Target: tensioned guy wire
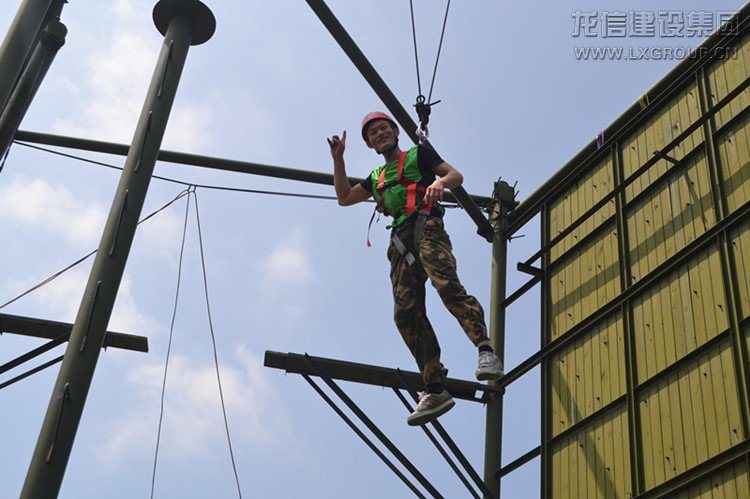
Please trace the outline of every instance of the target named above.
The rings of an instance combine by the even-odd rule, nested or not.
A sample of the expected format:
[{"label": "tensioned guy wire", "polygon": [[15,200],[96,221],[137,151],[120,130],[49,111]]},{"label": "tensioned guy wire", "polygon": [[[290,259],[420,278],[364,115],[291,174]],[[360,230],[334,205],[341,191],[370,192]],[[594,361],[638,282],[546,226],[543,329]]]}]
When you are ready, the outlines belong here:
[{"label": "tensioned guy wire", "polygon": [[[48,277],[30,288],[14,298],[0,305],[0,310],[23,297],[49,283],[54,280],[67,271],[78,265],[95,254],[99,250],[94,250],[82,257],[66,267]],[[187,189],[180,192],[177,196],[167,203],[142,219],[137,223],[140,225],[168,207],[184,196],[188,194],[188,190]]]},{"label": "tensioned guy wire", "polygon": [[[275,191],[271,191],[229,187],[194,183],[156,175],[152,175],[152,178],[185,186],[193,186],[206,189],[270,195],[310,199],[333,200],[337,200],[336,196],[329,196],[305,194]],[[33,149],[71,159],[108,168],[123,171],[122,167],[86,158],[57,151],[50,149],[29,144],[22,142],[15,142],[16,144]]]}]

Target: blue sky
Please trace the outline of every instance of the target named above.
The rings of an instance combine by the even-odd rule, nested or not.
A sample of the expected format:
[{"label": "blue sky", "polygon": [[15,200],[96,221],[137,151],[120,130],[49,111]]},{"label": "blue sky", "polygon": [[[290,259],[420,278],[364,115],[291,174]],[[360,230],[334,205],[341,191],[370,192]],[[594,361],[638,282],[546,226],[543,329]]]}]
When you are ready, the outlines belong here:
[{"label": "blue sky", "polygon": [[[416,368],[393,324],[384,219],[372,227],[372,249],[364,245],[371,204],[341,209],[333,201],[305,200],[198,189],[213,316],[226,401],[241,486],[245,497],[412,497],[409,491],[299,377],[262,367],[264,350],[294,352],[412,370]],[[430,139],[439,153],[464,174],[466,191],[488,196],[497,177],[517,183],[523,200],[679,62],[675,60],[576,60],[576,46],[693,47],[702,37],[605,38],[600,29],[590,38],[573,36],[575,12],[656,12],[650,1],[504,3],[475,0],[452,4],[433,96],[443,102],[433,109]],[[325,137],[348,130],[346,158],[349,175],[364,177],[380,159],[357,138],[362,115],[383,105],[303,1],[266,2],[225,0],[208,2],[218,21],[214,39],[190,51],[162,148],[323,172],[332,171]],[[150,490],[161,386],[175,287],[184,204],[183,200],[140,227],[131,254],[109,329],[149,336],[150,354],[111,350],[102,353],[59,497],[147,497]],[[129,144],[162,40],[151,20],[152,0],[72,1],[63,10],[69,36],[20,128]],[[11,298],[96,248],[120,174],[113,171],[14,145],[0,179],[0,303]],[[168,382],[155,497],[237,497],[219,407],[202,287],[196,227],[191,214]],[[405,107],[411,108],[417,93],[408,3],[404,0],[330,1],[329,5]],[[1,391],[0,497],[15,497],[20,490],[57,373],[55,367]],[[342,383],[343,387],[446,497],[467,497],[465,490],[420,431],[405,425],[406,411],[390,390]],[[503,463],[539,445],[540,398],[538,368],[506,391]],[[464,285],[489,309],[490,250],[464,212],[451,209],[446,218]],[[73,322],[89,269],[89,261],[1,312]],[[159,163],[156,174],[202,184],[332,195],[333,188]],[[506,365],[510,369],[539,349],[539,295],[535,289],[508,311]],[[476,351],[430,290],[428,308],[452,376],[472,380]],[[483,463],[484,407],[461,401],[441,420],[481,475]],[[415,0],[423,88],[429,86],[445,2]],[[510,246],[508,286],[511,292],[527,280],[514,267],[539,247],[539,226],[534,220]],[[537,459],[502,482],[506,498],[538,496],[539,467]],[[661,1],[659,11],[724,13],[741,7],[740,1],[696,2]],[[0,341],[1,363],[42,344],[39,340],[3,334]],[[153,180],[143,213],[149,213],[177,195],[182,187]],[[21,1],[0,4],[0,32],[5,33]],[[124,158],[82,153],[86,157],[121,165]]]}]

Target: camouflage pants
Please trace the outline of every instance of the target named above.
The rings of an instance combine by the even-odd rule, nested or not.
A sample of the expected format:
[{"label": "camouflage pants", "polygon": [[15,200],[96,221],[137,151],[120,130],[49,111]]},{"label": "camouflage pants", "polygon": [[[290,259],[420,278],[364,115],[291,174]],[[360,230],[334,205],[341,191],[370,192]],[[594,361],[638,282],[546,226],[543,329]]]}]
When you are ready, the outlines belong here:
[{"label": "camouflage pants", "polygon": [[449,237],[444,228],[442,218],[430,216],[425,223],[418,251],[414,251],[414,223],[398,229],[397,235],[417,260],[410,266],[391,241],[387,253],[391,266],[391,277],[394,300],[394,320],[405,342],[415,359],[425,383],[441,382],[445,377],[445,371],[440,359],[440,348],[438,340],[426,314],[425,295],[425,284],[428,277],[448,310],[456,319],[475,346],[488,339],[483,310],[477,299],[468,294],[458,279],[455,259]]}]

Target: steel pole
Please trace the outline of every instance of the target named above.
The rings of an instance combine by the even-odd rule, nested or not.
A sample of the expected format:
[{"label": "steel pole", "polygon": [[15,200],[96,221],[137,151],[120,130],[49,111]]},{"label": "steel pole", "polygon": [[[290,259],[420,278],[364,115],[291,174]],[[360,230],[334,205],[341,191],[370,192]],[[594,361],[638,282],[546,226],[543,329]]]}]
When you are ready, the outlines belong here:
[{"label": "steel pole", "polygon": [[[492,244],[490,323],[490,339],[492,348],[504,365],[505,327],[505,307],[503,303],[506,298],[507,252],[508,239],[504,231],[509,223],[508,213],[516,206],[514,189],[505,182],[496,182],[493,196],[496,202],[491,215],[495,227]],[[498,473],[501,468],[502,445],[503,391],[497,392],[488,392],[486,408],[485,458],[484,469],[484,483],[492,495],[484,499],[500,498],[500,481]],[[500,384],[496,380],[490,384]]]},{"label": "steel pole", "polygon": [[27,58],[32,48],[54,0],[24,0],[19,7],[15,17],[0,47],[0,110],[4,109],[6,103],[25,64]]},{"label": "steel pole", "polygon": [[55,498],[59,492],[99,355],[151,177],[189,47],[209,39],[215,27],[215,21],[210,9],[197,0],[171,1],[162,0],[154,7],[154,21],[165,38],[121,178],[70,338],[21,494],[24,499]]},{"label": "steel pole", "polygon": [[34,96],[60,48],[64,45],[67,32],[65,25],[56,20],[49,22],[41,34],[40,39],[6,105],[0,114],[0,157],[4,156],[7,149],[10,145],[29,107]]}]

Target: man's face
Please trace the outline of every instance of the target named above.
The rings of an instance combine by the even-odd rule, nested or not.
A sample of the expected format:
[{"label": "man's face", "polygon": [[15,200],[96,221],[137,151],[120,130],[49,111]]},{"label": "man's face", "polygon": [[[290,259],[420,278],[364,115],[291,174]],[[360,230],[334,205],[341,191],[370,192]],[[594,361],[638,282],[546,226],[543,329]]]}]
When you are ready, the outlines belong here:
[{"label": "man's face", "polygon": [[368,146],[375,149],[379,154],[390,149],[397,144],[398,131],[388,120],[382,119],[378,119],[369,124],[366,134],[368,141]]}]

